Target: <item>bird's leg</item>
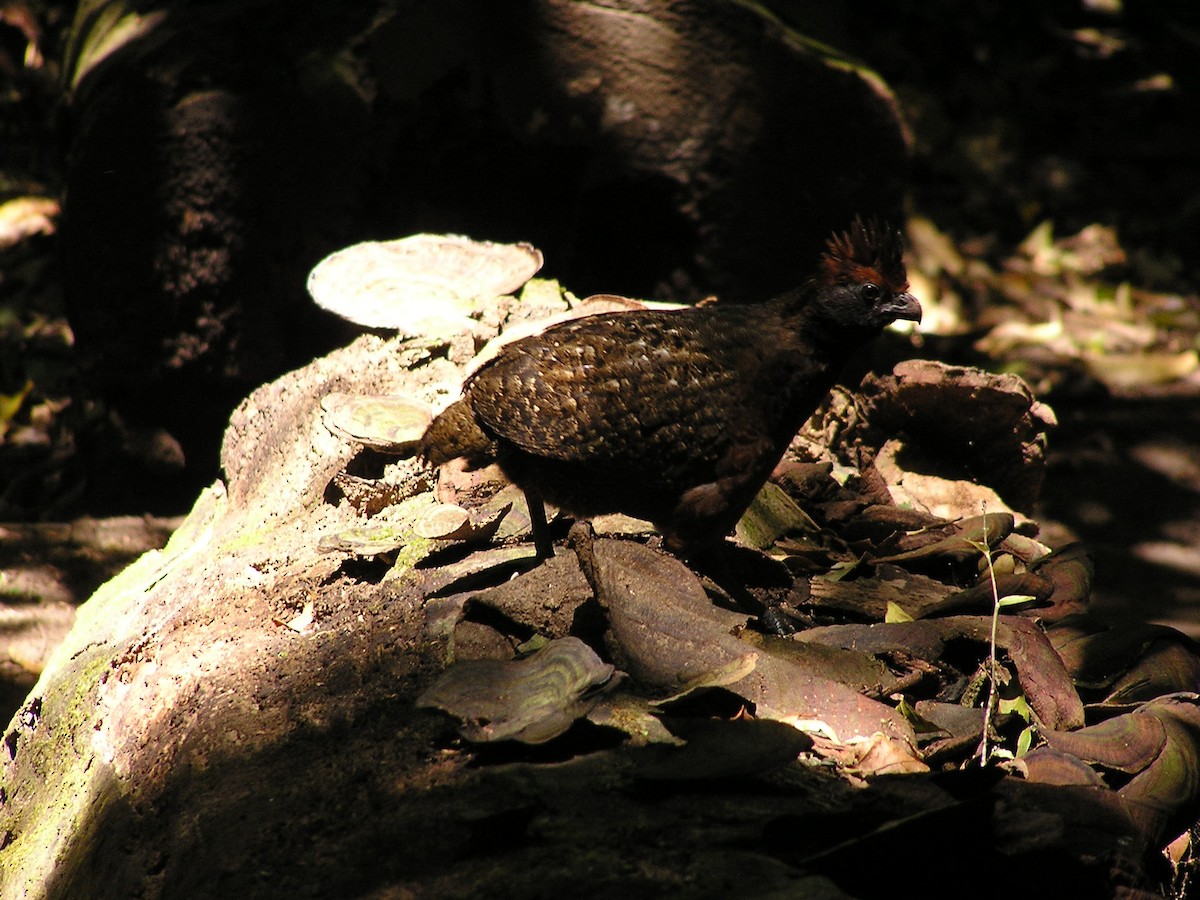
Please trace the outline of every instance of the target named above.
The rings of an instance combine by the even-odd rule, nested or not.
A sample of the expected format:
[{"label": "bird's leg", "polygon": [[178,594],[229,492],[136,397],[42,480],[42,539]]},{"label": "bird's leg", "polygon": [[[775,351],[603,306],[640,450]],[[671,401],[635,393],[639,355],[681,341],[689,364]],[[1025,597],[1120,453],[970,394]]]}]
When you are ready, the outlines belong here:
[{"label": "bird's leg", "polygon": [[549,527],[546,516],[544,503],[539,492],[535,488],[527,487],[523,489],[529,516],[532,537],[535,548],[536,557],[541,560],[552,558],[554,554],[553,546],[549,531]]}]

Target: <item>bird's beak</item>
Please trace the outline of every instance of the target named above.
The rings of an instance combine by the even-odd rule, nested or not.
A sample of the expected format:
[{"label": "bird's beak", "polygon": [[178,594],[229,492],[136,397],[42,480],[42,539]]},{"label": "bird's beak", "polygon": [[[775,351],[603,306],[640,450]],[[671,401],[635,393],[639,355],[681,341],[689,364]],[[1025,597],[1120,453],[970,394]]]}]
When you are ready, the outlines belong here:
[{"label": "bird's beak", "polygon": [[905,292],[896,295],[892,298],[887,307],[888,312],[896,319],[902,319],[920,322],[922,317],[922,309],[917,299],[911,293]]}]

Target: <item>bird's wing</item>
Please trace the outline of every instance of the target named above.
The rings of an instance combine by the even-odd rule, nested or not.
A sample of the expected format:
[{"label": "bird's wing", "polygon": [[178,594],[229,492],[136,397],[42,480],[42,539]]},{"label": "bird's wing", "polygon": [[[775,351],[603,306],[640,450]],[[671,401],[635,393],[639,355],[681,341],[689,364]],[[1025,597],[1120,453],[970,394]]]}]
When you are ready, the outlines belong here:
[{"label": "bird's wing", "polygon": [[[750,335],[738,325],[738,316],[714,331],[700,309],[675,312],[654,311],[593,316],[556,325],[539,335],[511,344],[470,379],[465,392],[478,418],[495,435],[531,453],[563,460],[601,462],[639,461],[667,467],[684,456],[714,459],[720,455],[730,413],[741,414],[746,366],[752,364],[756,352]],[[697,339],[696,325],[703,327],[703,340]]]}]

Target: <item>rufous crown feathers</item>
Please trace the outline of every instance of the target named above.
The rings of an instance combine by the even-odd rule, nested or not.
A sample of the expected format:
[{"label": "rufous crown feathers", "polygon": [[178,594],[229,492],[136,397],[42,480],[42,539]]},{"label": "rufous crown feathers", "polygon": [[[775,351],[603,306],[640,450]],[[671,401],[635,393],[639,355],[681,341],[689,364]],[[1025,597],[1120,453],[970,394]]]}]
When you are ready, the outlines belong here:
[{"label": "rufous crown feathers", "polygon": [[874,282],[893,294],[903,293],[908,287],[906,271],[903,261],[903,246],[900,232],[874,218],[865,224],[857,215],[849,229],[841,234],[834,234],[828,241],[820,262],[820,278],[830,284],[848,284]]}]

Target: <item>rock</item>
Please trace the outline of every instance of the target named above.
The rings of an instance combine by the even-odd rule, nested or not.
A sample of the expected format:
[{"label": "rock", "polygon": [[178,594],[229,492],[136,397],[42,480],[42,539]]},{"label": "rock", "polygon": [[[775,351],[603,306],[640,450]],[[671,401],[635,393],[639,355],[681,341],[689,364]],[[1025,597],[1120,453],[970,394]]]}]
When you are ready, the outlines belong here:
[{"label": "rock", "polygon": [[[995,375],[978,369],[950,366],[933,360],[911,360],[898,364],[890,376],[867,376],[862,385],[870,433],[880,436],[874,446],[882,446],[886,436],[904,434],[910,451],[926,461],[919,474],[941,476],[943,480],[972,479],[995,490],[1012,509],[1027,513],[1038,496],[1045,476],[1045,435],[1056,423],[1052,410],[1035,399],[1029,387],[1016,375]],[[967,514],[980,512],[977,507]]]}]

